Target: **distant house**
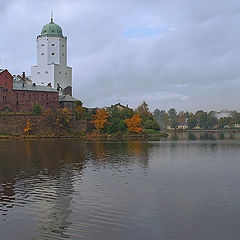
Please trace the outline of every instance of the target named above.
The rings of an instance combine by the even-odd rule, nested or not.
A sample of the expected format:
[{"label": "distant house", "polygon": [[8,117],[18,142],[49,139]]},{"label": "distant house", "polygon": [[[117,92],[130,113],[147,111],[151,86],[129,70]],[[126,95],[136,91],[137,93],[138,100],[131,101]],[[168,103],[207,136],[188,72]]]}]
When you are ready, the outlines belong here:
[{"label": "distant house", "polygon": [[180,125],[179,123],[178,129],[184,130],[189,128],[188,127],[187,123],[181,123]]},{"label": "distant house", "polygon": [[32,111],[33,106],[37,103],[43,107],[43,109],[54,109],[59,107],[59,95],[57,91],[50,86],[39,86],[34,83],[30,83],[30,81],[25,81],[25,75],[21,76],[23,77],[18,76],[14,81],[13,77],[7,69],[0,69],[0,110],[8,108],[14,111]]},{"label": "distant house", "polygon": [[233,123],[233,128],[240,128],[240,124],[236,123],[234,125]]},{"label": "distant house", "polygon": [[111,106],[112,107],[119,110],[133,110],[127,106],[129,105],[125,106],[119,103],[116,104]]},{"label": "distant house", "polygon": [[133,111],[133,109],[129,108],[127,104],[127,106],[125,106],[119,103],[118,103],[114,105],[111,105],[111,107],[104,107],[104,109],[105,109],[110,113],[114,110],[124,110]]}]

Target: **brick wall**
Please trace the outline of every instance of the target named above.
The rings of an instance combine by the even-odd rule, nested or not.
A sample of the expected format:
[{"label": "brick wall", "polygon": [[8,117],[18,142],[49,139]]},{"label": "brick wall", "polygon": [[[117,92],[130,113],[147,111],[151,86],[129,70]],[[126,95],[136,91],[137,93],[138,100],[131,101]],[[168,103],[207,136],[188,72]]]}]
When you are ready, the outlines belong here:
[{"label": "brick wall", "polygon": [[13,108],[11,109],[16,109],[13,111],[32,111],[33,106],[37,103],[42,106],[43,109],[55,109],[59,107],[59,98],[58,93],[54,92],[49,92],[31,91],[17,90],[13,90],[13,101],[11,105]]},{"label": "brick wall", "polygon": [[88,122],[85,120],[77,120],[73,119],[70,124],[71,128],[69,129],[64,128],[66,127],[59,127],[54,121],[54,120],[47,118],[44,116],[22,115],[0,115],[0,133],[2,134],[19,135],[23,135],[24,133],[24,128],[26,125],[26,123],[29,119],[32,124],[32,130],[31,134],[35,135],[48,136],[63,135],[76,134],[80,134],[88,131]]}]

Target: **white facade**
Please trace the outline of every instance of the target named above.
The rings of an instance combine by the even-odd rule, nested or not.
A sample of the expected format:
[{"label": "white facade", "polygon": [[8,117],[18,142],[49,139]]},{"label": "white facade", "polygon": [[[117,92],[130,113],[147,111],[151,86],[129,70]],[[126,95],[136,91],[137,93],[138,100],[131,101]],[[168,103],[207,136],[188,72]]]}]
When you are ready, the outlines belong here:
[{"label": "white facade", "polygon": [[31,73],[32,81],[38,84],[42,84],[46,85],[50,83],[56,90],[59,85],[63,90],[67,87],[72,87],[72,68],[67,66],[67,38],[58,36],[41,36],[41,35],[37,37],[37,65],[31,68]]}]

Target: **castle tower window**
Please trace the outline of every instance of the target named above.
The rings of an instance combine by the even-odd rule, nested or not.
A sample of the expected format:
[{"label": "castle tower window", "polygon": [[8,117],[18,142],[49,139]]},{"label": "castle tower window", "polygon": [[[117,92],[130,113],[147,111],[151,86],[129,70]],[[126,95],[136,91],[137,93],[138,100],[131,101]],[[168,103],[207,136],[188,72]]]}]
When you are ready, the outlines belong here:
[{"label": "castle tower window", "polygon": [[52,44],[53,48],[55,45],[56,44]]},{"label": "castle tower window", "polygon": [[44,54],[45,53],[41,53],[42,57]]},{"label": "castle tower window", "polygon": [[52,55],[55,55],[55,53],[52,53]]},{"label": "castle tower window", "polygon": [[44,44],[41,44],[41,47],[44,47]]},{"label": "castle tower window", "polygon": [[45,71],[45,74],[48,74],[48,71]]}]

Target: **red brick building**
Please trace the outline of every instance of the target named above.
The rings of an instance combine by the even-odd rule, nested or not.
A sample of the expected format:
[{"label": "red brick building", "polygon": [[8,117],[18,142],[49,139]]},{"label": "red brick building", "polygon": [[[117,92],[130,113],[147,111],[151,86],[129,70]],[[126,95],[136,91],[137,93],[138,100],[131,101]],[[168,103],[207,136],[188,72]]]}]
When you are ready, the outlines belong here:
[{"label": "red brick building", "polygon": [[32,111],[33,106],[37,103],[43,107],[43,109],[55,109],[59,107],[59,95],[57,91],[50,86],[41,86],[33,84],[25,83],[24,78],[20,81],[13,81],[13,77],[8,70],[4,69],[4,70],[0,69],[0,111],[8,107],[13,111]]}]

